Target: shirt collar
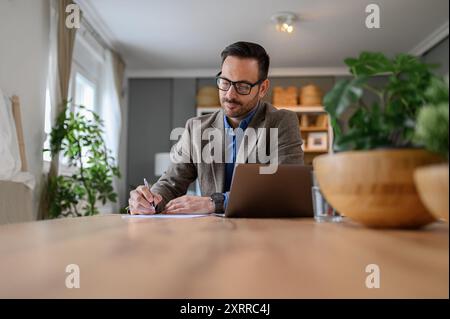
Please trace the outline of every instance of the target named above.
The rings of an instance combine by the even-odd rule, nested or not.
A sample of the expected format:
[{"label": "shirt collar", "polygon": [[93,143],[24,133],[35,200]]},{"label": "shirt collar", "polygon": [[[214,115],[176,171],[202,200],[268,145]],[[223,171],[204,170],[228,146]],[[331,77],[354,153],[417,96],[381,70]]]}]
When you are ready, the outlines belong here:
[{"label": "shirt collar", "polygon": [[[248,126],[256,112],[259,106],[259,103],[257,106],[253,108],[253,109],[245,118],[241,120],[238,127],[242,129],[243,130],[245,130]],[[232,127],[228,122],[227,116],[224,113],[224,125],[226,129],[233,129]]]}]

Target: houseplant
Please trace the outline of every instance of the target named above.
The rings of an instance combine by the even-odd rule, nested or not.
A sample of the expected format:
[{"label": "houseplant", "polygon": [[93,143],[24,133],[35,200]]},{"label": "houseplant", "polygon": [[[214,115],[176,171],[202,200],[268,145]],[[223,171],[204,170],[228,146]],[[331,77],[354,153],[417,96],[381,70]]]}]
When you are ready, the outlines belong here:
[{"label": "houseplant", "polygon": [[449,210],[449,166],[448,162],[449,154],[449,83],[447,77],[446,81],[435,79],[432,82],[426,93],[430,101],[428,105],[421,109],[418,115],[416,130],[415,141],[419,144],[423,145],[427,150],[440,154],[447,162],[439,165],[430,165],[416,169],[414,177],[420,197],[425,205],[432,214],[438,218],[442,218],[448,222]]},{"label": "houseplant", "polygon": [[372,227],[419,227],[434,220],[420,201],[413,180],[413,172],[416,167],[441,161],[440,157],[417,147],[413,142],[417,111],[429,101],[425,91],[434,77],[431,71],[432,66],[422,63],[418,58],[405,54],[400,54],[391,59],[381,53],[363,52],[356,58],[349,58],[344,61],[351,71],[351,77],[337,82],[333,89],[324,97],[325,110],[329,113],[334,135],[334,150],[336,154],[319,156],[314,161],[314,169],[321,189],[330,204],[341,213],[359,222]]},{"label": "houseplant", "polygon": [[44,150],[51,152],[52,157],[62,153],[71,172],[71,176],[60,175],[50,179],[48,187],[49,205],[49,214],[51,218],[70,216],[94,215],[98,213],[97,204],[99,200],[104,204],[108,201],[116,202],[117,194],[113,191],[112,180],[114,176],[120,177],[120,173],[114,159],[107,148],[103,138],[103,122],[97,114],[87,109],[83,106],[75,105],[71,111],[67,106],[66,112],[62,112],[58,117],[55,125],[51,132],[50,149]]}]

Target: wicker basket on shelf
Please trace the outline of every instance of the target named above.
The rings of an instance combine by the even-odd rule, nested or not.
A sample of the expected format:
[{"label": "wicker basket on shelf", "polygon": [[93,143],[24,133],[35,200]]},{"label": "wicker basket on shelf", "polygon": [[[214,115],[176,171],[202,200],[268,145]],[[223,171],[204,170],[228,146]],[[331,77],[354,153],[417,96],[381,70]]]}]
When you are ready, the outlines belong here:
[{"label": "wicker basket on shelf", "polygon": [[322,105],[322,95],[323,95],[321,90],[318,86],[310,84],[305,86],[300,89],[300,105],[303,106],[318,106]]},{"label": "wicker basket on shelf", "polygon": [[287,87],[285,90],[283,87],[277,86],[273,88],[273,105],[278,106],[293,106],[297,105],[298,97],[297,88],[293,86]]},{"label": "wicker basket on shelf", "polygon": [[215,106],[219,106],[220,104],[218,89],[216,87],[210,86],[205,86],[200,88],[197,94],[197,106],[204,107]]}]

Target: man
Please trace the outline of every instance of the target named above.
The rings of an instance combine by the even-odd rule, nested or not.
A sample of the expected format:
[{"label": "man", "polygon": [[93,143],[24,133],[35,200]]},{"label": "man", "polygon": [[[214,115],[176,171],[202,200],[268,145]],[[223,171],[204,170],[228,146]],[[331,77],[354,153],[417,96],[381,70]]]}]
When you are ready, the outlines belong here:
[{"label": "man", "polygon": [[[220,97],[221,110],[214,113],[188,120],[186,124],[187,136],[191,136],[197,121],[200,125],[201,131],[212,129],[218,130],[223,136],[221,148],[225,153],[223,162],[197,161],[190,154],[188,160],[181,163],[172,163],[166,173],[149,189],[143,185],[130,192],[129,206],[131,214],[152,214],[156,212],[175,213],[219,213],[224,211],[226,207],[234,169],[240,149],[235,133],[240,129],[246,132],[252,130],[278,128],[277,164],[303,164],[302,140],[300,134],[297,115],[293,112],[284,110],[278,110],[268,103],[262,101],[269,88],[268,72],[269,66],[269,57],[263,47],[255,43],[243,42],[238,42],[229,46],[221,53],[222,61],[222,68],[216,79]],[[201,141],[199,146],[195,139],[181,138],[177,145],[178,149],[189,150],[203,148],[208,141]],[[198,178],[202,196],[189,196],[185,195],[190,184]],[[256,163],[263,163],[259,157]],[[256,143],[263,143],[257,138]]]}]

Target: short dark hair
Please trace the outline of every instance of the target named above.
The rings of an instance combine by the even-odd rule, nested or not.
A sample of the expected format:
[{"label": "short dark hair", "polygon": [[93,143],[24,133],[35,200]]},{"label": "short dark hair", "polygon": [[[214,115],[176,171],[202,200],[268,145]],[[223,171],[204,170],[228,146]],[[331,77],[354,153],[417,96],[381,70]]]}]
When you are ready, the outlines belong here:
[{"label": "short dark hair", "polygon": [[267,79],[270,61],[270,57],[265,50],[261,45],[255,43],[239,41],[228,46],[222,51],[221,55],[222,61],[222,66],[227,56],[234,56],[244,58],[252,58],[257,60],[259,68],[259,80]]}]

